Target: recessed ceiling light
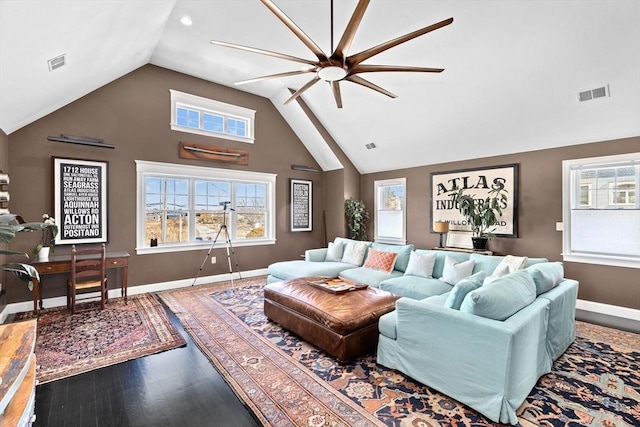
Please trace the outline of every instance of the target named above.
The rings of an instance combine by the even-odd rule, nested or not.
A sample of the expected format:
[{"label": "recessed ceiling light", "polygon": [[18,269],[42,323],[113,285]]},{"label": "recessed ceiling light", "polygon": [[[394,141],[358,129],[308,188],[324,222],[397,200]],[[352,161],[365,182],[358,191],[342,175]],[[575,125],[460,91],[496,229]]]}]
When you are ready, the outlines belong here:
[{"label": "recessed ceiling light", "polygon": [[180,20],[183,25],[187,26],[191,26],[193,22],[192,21],[190,17],[185,15],[185,16],[182,17],[181,20]]}]

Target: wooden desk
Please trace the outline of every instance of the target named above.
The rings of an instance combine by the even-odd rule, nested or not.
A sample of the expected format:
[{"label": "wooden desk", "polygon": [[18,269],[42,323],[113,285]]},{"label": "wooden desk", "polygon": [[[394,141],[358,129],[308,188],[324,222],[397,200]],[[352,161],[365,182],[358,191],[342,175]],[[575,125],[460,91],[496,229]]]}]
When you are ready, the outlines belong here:
[{"label": "wooden desk", "polygon": [[[64,273],[69,273],[71,269],[71,254],[63,255],[50,255],[48,261],[38,261],[37,259],[31,262],[31,265],[36,268],[40,276]],[[129,253],[125,251],[119,251],[115,252],[106,252],[106,269],[121,269],[122,273],[121,282],[121,292],[126,301],[127,297],[128,275],[128,263]],[[43,309],[42,288],[41,280],[33,280],[33,290],[32,290],[34,309],[34,314],[38,313],[38,300],[39,302],[39,309]]]}]

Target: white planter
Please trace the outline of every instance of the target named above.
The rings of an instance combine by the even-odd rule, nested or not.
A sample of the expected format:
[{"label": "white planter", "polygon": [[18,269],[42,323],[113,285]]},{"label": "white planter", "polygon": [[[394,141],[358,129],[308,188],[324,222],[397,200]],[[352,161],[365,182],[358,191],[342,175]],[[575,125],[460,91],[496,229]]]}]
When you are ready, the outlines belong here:
[{"label": "white planter", "polygon": [[49,258],[50,247],[42,247],[39,251],[37,255],[38,262],[39,261],[47,261]]}]

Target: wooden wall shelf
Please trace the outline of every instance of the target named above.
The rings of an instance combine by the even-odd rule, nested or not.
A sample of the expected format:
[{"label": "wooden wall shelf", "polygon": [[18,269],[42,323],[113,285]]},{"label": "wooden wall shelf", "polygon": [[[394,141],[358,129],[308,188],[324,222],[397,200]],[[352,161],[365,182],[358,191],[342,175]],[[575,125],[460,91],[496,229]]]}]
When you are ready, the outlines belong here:
[{"label": "wooden wall shelf", "polygon": [[180,142],[179,155],[180,158],[205,160],[226,163],[244,165],[248,165],[248,151],[223,147],[218,147],[207,145],[184,142]]}]

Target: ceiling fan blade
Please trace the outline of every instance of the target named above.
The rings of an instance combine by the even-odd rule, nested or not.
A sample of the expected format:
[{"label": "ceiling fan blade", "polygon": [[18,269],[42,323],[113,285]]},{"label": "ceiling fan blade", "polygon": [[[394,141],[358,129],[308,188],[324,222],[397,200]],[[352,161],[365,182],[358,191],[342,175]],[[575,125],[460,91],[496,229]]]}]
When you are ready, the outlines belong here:
[{"label": "ceiling fan blade", "polygon": [[337,81],[334,81],[330,82],[332,90],[337,106],[337,108],[342,108],[342,102],[340,89],[339,82]]},{"label": "ceiling fan blade", "polygon": [[318,68],[312,68],[310,69],[294,71],[262,76],[233,83],[236,85],[240,85],[252,83],[260,81],[278,78],[308,73],[311,72],[316,72]]},{"label": "ceiling fan blade", "polygon": [[312,86],[320,80],[319,77],[316,76],[299,89],[288,99],[284,102],[284,106],[288,104],[301,95],[301,94]]},{"label": "ceiling fan blade", "polygon": [[374,72],[420,72],[439,73],[445,70],[441,68],[418,67],[412,66],[400,66],[378,65],[358,65],[349,71],[351,75],[356,74]]},{"label": "ceiling fan blade", "polygon": [[356,75],[350,75],[344,79],[371,89],[378,92],[383,94],[392,98],[397,98],[397,95],[394,94],[381,87],[370,82]]},{"label": "ceiling fan blade", "polygon": [[368,6],[370,0],[359,0],[359,1],[342,36],[331,57],[332,60],[340,62],[340,65],[344,65],[346,54],[351,44]]},{"label": "ceiling fan blade", "polygon": [[293,32],[316,56],[320,62],[327,62],[327,57],[320,47],[305,33],[280,9],[270,0],[262,0],[260,1]]},{"label": "ceiling fan blade", "polygon": [[454,18],[450,18],[407,34],[379,45],[353,55],[349,56],[346,60],[348,66],[352,67],[367,59],[391,48],[430,32],[451,24]]},{"label": "ceiling fan blade", "polygon": [[231,43],[220,41],[211,40],[210,43],[216,45],[237,49],[260,54],[277,58],[310,65],[317,66],[317,61],[314,61],[285,54],[270,51],[246,46]]}]

